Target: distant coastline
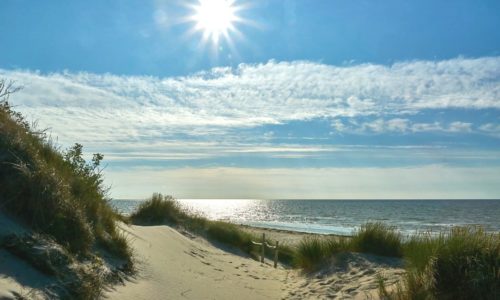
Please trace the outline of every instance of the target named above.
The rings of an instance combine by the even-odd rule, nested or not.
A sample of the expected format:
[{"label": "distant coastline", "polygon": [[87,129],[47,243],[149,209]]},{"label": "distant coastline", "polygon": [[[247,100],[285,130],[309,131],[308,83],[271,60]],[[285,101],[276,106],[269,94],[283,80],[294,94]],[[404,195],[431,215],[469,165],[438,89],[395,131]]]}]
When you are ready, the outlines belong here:
[{"label": "distant coastline", "polygon": [[[405,235],[410,235],[418,231],[424,231],[439,232],[455,226],[480,225],[490,232],[500,232],[500,222],[497,217],[500,213],[500,201],[491,199],[487,200],[451,200],[447,199],[431,200],[257,200],[205,199],[201,200],[181,199],[180,203],[193,212],[199,213],[212,220],[222,220],[254,227],[302,233],[331,234],[349,236],[366,221],[383,222],[398,229]],[[128,214],[143,201],[134,200],[118,199],[111,202],[121,213]]]}]

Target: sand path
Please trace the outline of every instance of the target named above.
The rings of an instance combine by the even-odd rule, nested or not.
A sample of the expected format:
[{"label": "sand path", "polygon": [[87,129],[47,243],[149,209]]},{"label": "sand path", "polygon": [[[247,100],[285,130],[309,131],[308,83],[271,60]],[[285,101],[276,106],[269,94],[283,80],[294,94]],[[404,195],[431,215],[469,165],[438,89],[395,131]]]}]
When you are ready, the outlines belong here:
[{"label": "sand path", "polygon": [[138,259],[139,274],[124,285],[117,285],[105,297],[111,299],[233,299],[241,300],[252,299],[378,299],[377,275],[384,276],[388,285],[395,284],[403,272],[400,260],[360,254],[348,253],[326,265],[320,271],[310,274],[303,274],[298,271],[280,267],[274,269],[269,261],[263,264],[240,254],[236,255],[218,248],[201,238],[185,233],[181,233],[167,226],[133,226],[124,228],[129,234]]},{"label": "sand path", "polygon": [[134,279],[122,286],[115,286],[113,291],[109,292],[106,297],[110,299],[236,299],[240,300],[251,299],[281,299],[290,271],[281,268],[275,269],[270,265],[261,263],[249,258],[229,253],[213,246],[201,238],[182,234],[168,226],[131,226],[124,229],[129,232],[138,259],[139,275]]}]

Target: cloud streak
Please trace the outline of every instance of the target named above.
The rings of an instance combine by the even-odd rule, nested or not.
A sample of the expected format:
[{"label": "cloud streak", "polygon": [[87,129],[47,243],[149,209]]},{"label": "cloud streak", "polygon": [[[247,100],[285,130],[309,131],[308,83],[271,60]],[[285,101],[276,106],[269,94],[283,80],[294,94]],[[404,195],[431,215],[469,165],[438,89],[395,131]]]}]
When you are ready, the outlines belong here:
[{"label": "cloud streak", "polygon": [[[216,128],[254,126],[317,118],[350,117],[357,116],[413,113],[425,109],[437,109],[456,108],[471,109],[500,108],[500,57],[486,57],[474,59],[459,58],[443,61],[413,61],[396,63],[390,66],[367,64],[340,67],[305,61],[289,62],[269,62],[264,64],[250,65],[243,64],[235,68],[218,68],[184,77],[162,78],[139,76],[118,76],[109,74],[71,73],[67,72],[47,74],[18,70],[0,70],[0,76],[15,80],[26,89],[15,98],[15,104],[42,119],[70,115],[78,122],[107,123],[117,135],[136,136],[147,130],[152,134],[165,128],[175,128],[182,131],[190,131],[192,127],[209,126]],[[63,122],[59,119],[53,126]]]},{"label": "cloud streak", "polygon": [[[0,70],[0,77],[14,80],[25,88],[11,99],[16,108],[52,131],[64,147],[76,141],[83,143],[93,151],[103,152],[113,161],[168,160],[184,161],[205,160],[243,155],[282,159],[329,158],[336,150],[330,142],[335,138],[327,133],[374,134],[409,134],[442,132],[451,135],[477,133],[499,138],[498,119],[477,123],[458,118],[445,121],[423,121],[413,118],[423,111],[458,109],[471,112],[488,109],[496,111],[500,110],[500,57],[458,58],[442,61],[414,61],[400,62],[389,66],[372,64],[334,66],[308,61],[282,62],[270,61],[263,64],[242,64],[235,68],[218,68],[182,77],[121,76],[110,74],[75,73],[65,72],[45,74],[28,70]],[[294,127],[287,133],[279,133],[268,130],[260,133],[251,130],[259,127],[288,125],[297,122],[309,122],[326,119],[329,125],[324,136],[304,136],[302,145],[297,141]],[[296,139],[284,144],[283,139]],[[281,137],[282,142],[274,142]]]}]

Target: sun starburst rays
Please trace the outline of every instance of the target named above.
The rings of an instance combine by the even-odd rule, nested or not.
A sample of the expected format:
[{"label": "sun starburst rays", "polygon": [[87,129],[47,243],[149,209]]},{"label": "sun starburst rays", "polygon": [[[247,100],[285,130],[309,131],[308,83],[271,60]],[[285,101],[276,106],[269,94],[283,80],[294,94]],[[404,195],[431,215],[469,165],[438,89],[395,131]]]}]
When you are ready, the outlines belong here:
[{"label": "sun starburst rays", "polygon": [[241,37],[241,33],[236,29],[236,24],[245,21],[237,14],[242,8],[242,6],[236,5],[234,0],[198,0],[198,3],[190,6],[193,13],[189,18],[189,22],[195,22],[192,32],[201,32],[202,40],[202,44],[212,43],[213,46],[218,46],[222,37],[228,44],[232,44],[231,35],[234,34]]}]

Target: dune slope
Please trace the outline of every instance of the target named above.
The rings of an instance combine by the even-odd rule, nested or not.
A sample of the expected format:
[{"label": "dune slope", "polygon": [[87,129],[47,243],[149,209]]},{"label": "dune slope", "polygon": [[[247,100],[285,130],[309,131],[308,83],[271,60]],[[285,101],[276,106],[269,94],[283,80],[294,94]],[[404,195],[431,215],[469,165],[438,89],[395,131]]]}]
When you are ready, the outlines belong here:
[{"label": "dune slope", "polygon": [[117,286],[106,295],[110,299],[263,299],[281,299],[282,291],[281,289],[286,282],[289,271],[282,268],[274,269],[270,264],[262,264],[252,259],[229,253],[211,245],[202,239],[188,234],[184,235],[167,226],[133,226],[125,228],[130,235],[138,260],[139,275],[122,286]]},{"label": "dune slope", "polygon": [[137,276],[109,291],[106,296],[109,299],[278,299],[356,299],[377,298],[377,274],[384,276],[389,284],[395,283],[403,271],[397,261],[358,254],[346,254],[344,260],[329,266],[314,274],[302,274],[298,271],[281,267],[274,269],[270,260],[263,264],[240,254],[234,254],[216,247],[205,240],[187,233],[182,233],[168,226],[132,226],[123,228],[128,234],[138,259],[139,272]]}]

